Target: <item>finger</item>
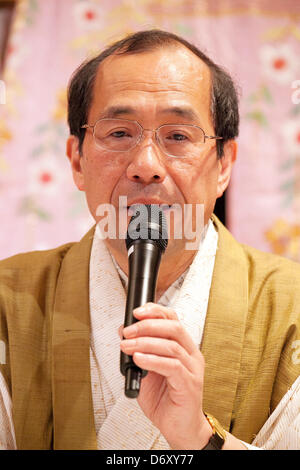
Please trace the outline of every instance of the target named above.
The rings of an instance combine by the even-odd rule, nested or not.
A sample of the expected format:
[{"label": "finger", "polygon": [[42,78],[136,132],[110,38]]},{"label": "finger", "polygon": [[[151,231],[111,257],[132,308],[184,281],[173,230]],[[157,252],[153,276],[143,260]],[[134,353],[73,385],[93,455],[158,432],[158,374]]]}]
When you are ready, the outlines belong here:
[{"label": "finger", "polygon": [[182,363],[184,367],[188,369],[192,373],[196,371],[199,365],[199,361],[195,361],[187,352],[184,348],[174,341],[160,338],[146,337],[134,339],[128,340],[123,340],[121,343],[121,350],[128,355],[132,355],[136,352],[140,352],[146,354],[152,354],[158,356],[170,358],[177,359]]},{"label": "finger", "polygon": [[199,350],[190,336],[178,320],[156,319],[146,319],[137,322],[123,329],[123,334],[126,339],[141,337],[155,337],[168,339],[173,340],[177,342],[190,354],[194,353]]},{"label": "finger", "polygon": [[172,358],[167,358],[150,354],[145,354],[137,351],[133,356],[133,360],[137,366],[148,371],[154,372],[163,376],[166,378],[170,387],[177,392],[181,392],[186,399],[187,389],[201,390],[203,383],[203,376],[202,371],[194,374],[184,367],[182,363],[178,359]]},{"label": "finger", "polygon": [[177,314],[176,313],[173,309],[157,304],[149,302],[144,305],[137,308],[133,310],[133,313],[136,318],[141,319],[148,318],[152,318],[171,319],[178,320]]},{"label": "finger", "polygon": [[123,339],[123,333],[124,325],[120,325],[120,327],[118,329],[118,334],[121,340]]}]

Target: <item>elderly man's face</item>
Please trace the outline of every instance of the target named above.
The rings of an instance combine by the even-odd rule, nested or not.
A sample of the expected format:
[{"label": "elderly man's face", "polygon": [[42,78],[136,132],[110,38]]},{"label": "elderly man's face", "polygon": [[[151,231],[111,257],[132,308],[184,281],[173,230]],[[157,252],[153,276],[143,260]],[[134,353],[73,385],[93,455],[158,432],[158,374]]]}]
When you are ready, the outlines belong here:
[{"label": "elderly man's face", "polygon": [[[127,196],[128,205],[138,202],[144,203],[187,204],[204,204],[205,224],[211,215],[217,197],[221,196],[229,181],[230,169],[235,157],[235,144],[226,147],[225,158],[217,160],[215,140],[207,140],[196,156],[187,154],[185,158],[170,158],[158,147],[153,134],[146,132],[138,145],[128,152],[113,152],[96,148],[91,129],[86,131],[81,158],[78,154],[78,143],[76,138],[70,137],[67,147],[67,152],[72,164],[74,178],[78,188],[85,191],[90,210],[96,221],[99,220],[96,214],[98,204],[111,203],[119,211],[119,196]],[[194,124],[201,127],[207,135],[214,135],[210,109],[210,73],[208,67],[188,49],[182,46],[174,46],[145,53],[108,57],[99,68],[95,84],[93,98],[88,118],[88,124],[94,124],[99,118],[112,117],[137,121],[146,129],[155,129],[164,124]]]}]

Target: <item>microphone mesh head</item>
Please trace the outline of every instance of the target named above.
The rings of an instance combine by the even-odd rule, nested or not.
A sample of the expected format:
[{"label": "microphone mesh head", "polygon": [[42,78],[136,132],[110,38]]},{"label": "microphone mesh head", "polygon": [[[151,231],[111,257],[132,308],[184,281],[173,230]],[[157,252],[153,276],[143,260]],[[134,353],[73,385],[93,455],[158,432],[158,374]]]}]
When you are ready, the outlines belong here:
[{"label": "microphone mesh head", "polygon": [[139,240],[150,240],[157,244],[161,251],[164,252],[168,243],[168,230],[166,218],[162,210],[159,205],[154,205],[136,204],[131,207],[133,214],[129,223],[126,238],[126,246],[127,250],[134,241]]}]

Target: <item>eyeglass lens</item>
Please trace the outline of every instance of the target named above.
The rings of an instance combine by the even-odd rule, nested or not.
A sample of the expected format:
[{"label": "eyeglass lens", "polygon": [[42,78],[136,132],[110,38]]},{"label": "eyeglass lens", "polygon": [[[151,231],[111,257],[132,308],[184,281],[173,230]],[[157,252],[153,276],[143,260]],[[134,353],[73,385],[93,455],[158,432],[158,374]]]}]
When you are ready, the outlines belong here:
[{"label": "eyeglass lens", "polygon": [[[94,129],[94,135],[96,143],[101,148],[114,151],[127,151],[133,148],[141,140],[143,129],[137,122],[114,119],[104,119],[97,122]],[[183,124],[168,124],[160,126],[156,131],[156,138],[162,150],[169,155],[178,156],[183,156],[195,152],[205,141],[205,136],[204,131],[200,128],[195,126]]]}]

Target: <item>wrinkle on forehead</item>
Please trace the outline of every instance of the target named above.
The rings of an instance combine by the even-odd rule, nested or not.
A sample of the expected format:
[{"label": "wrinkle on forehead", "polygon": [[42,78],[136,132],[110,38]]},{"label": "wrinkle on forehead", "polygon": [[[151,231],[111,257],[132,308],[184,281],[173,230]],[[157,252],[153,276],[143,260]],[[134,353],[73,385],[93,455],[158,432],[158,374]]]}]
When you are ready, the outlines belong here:
[{"label": "wrinkle on forehead", "polygon": [[[141,87],[141,91],[152,91],[153,88],[162,87],[156,91],[180,90],[184,83],[184,87],[192,89],[200,85],[209,87],[210,83],[210,71],[207,65],[198,57],[194,53],[183,46],[172,45],[156,50],[133,54],[113,55],[105,59],[99,68],[96,80],[98,85],[103,86],[118,85],[126,87]],[[148,68],[143,65],[148,63]],[[142,57],[142,61],[138,60]]]},{"label": "wrinkle on forehead", "polygon": [[95,120],[107,106],[115,104],[121,99],[134,101],[139,98],[139,103],[143,103],[143,95],[148,104],[157,102],[162,98],[164,102],[171,101],[180,103],[186,101],[193,104],[196,109],[200,106],[202,115],[205,108],[210,116],[211,92],[211,75],[209,67],[191,51],[183,46],[172,45],[150,51],[133,54],[114,55],[107,57],[99,67],[94,86],[92,104],[90,110],[91,121]]}]

